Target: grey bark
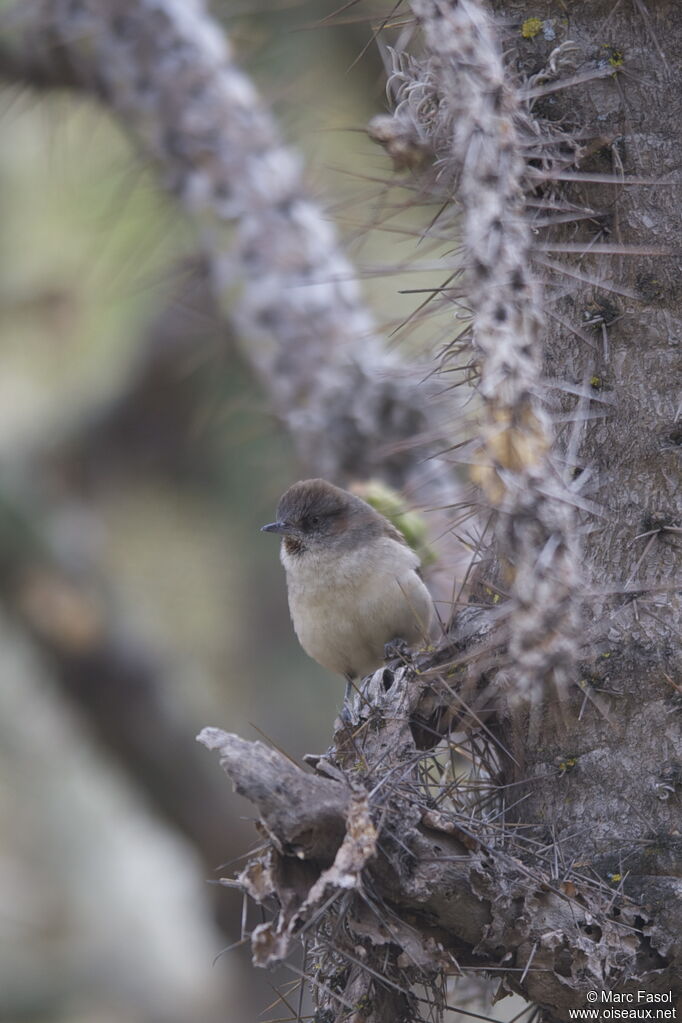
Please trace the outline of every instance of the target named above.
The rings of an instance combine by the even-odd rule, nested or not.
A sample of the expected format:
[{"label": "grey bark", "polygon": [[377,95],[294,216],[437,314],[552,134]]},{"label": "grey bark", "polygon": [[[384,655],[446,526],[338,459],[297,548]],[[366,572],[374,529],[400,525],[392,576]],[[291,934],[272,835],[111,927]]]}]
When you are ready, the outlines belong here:
[{"label": "grey bark", "polygon": [[[279,850],[300,842],[301,819],[288,806],[312,806],[322,779],[290,766],[279,753],[215,729],[205,729],[198,740],[221,753],[221,762],[238,789],[258,804],[265,828],[273,835],[274,845],[264,858],[249,864],[238,880],[256,900],[279,909],[274,922],[258,927],[253,956],[258,965],[268,965],[285,955],[295,935],[314,927],[319,948],[327,951],[326,967],[311,980],[321,1007],[333,1007],[341,1020],[350,1003],[366,1005],[357,1020],[422,1019],[408,995],[417,980],[423,981],[439,970],[452,973],[484,965],[503,980],[503,990],[522,991],[557,1018],[565,1018],[568,1009],[584,1007],[587,990],[666,992],[679,989],[679,972],[673,956],[666,962],[651,939],[661,935],[660,922],[591,871],[565,869],[553,876],[539,855],[530,857],[465,815],[431,807],[416,782],[414,722],[434,715],[434,692],[416,684],[411,669],[400,669],[388,679],[383,669],[369,681],[354,709],[353,736],[344,724],[335,732],[335,763],[360,745],[365,766],[361,787],[370,791],[372,814],[359,829],[348,809],[359,787],[335,768],[319,806],[326,833],[346,832],[332,866],[306,874]],[[259,785],[274,772],[288,778],[286,808],[270,788],[263,799]],[[404,994],[403,1015],[396,1014],[396,988]],[[370,969],[380,970],[388,985],[374,984]],[[356,965],[358,948],[376,952]],[[355,872],[348,872],[349,846],[354,850]],[[383,822],[367,841],[372,819]],[[450,694],[440,691],[442,706],[451,704]],[[317,763],[318,771],[330,770],[324,759]],[[338,937],[338,916],[343,922],[342,936]],[[251,781],[244,784],[244,762]]]}]

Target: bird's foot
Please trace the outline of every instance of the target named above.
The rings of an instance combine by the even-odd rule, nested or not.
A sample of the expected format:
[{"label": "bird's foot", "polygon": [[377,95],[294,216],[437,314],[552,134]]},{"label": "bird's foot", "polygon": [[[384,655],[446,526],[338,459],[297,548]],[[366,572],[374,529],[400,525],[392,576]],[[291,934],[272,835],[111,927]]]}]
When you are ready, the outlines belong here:
[{"label": "bird's foot", "polygon": [[348,704],[357,688],[353,677],[347,674],[345,675],[346,683],[344,697],[344,707]]},{"label": "bird's foot", "polygon": [[352,703],[354,696],[358,694],[359,690],[355,679],[346,673],[346,685],[344,694],[343,705],[339,715],[339,719],[342,726],[349,728],[355,723]]},{"label": "bird's foot", "polygon": [[403,638],[395,637],[384,645],[384,661],[399,660],[404,663],[408,663],[411,659],[410,648],[408,643]]},{"label": "bird's foot", "polygon": [[334,729],[336,732],[342,729],[349,730],[355,725],[353,712],[345,701],[335,722]]}]

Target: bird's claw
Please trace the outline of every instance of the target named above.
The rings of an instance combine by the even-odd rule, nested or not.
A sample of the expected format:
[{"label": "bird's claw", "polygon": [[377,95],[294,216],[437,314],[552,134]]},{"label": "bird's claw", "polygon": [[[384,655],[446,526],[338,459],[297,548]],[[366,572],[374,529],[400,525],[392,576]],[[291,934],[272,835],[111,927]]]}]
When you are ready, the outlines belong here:
[{"label": "bird's claw", "polygon": [[[348,704],[345,701],[339,713],[337,721],[339,726],[348,730],[355,724],[354,715],[352,710]],[[338,731],[338,726],[334,728]]]},{"label": "bird's claw", "polygon": [[409,661],[410,657],[410,651],[409,644],[402,638],[397,637],[384,644],[384,661],[400,660],[404,662]]}]

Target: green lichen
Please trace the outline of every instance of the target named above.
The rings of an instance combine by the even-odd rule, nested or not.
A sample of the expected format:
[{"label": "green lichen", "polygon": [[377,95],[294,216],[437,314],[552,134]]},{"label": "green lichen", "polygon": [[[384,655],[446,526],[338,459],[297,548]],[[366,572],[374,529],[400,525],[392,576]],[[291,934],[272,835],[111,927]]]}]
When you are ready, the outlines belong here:
[{"label": "green lichen", "polygon": [[542,20],[536,17],[531,17],[524,21],[521,28],[521,34],[524,39],[533,39],[539,34],[542,28]]},{"label": "green lichen", "polygon": [[399,493],[380,481],[373,479],[353,486],[352,491],[358,495],[389,520],[403,535],[408,543],[419,556],[424,568],[438,560],[427,542],[428,528],[426,520],[422,514],[408,508],[403,498]]},{"label": "green lichen", "polygon": [[663,294],[663,289],[662,282],[652,274],[640,273],[637,278],[637,285],[641,294],[646,301],[651,302],[661,298]]},{"label": "green lichen", "polygon": [[603,44],[602,47],[608,54],[608,62],[612,67],[617,68],[623,66],[624,62],[624,55],[622,51],[608,44]]}]

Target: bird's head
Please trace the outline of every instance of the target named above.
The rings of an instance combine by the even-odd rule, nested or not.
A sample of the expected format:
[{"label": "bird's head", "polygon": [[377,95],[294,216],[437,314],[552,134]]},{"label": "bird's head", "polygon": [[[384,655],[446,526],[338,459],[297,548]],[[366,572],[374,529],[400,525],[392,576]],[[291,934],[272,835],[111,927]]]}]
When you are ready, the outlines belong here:
[{"label": "bird's head", "polygon": [[277,506],[275,521],[262,527],[262,531],[282,534],[285,548],[290,554],[300,554],[310,550],[331,550],[339,553],[363,545],[384,531],[384,519],[363,500],[321,479],[310,479],[295,483],[283,494]]}]

